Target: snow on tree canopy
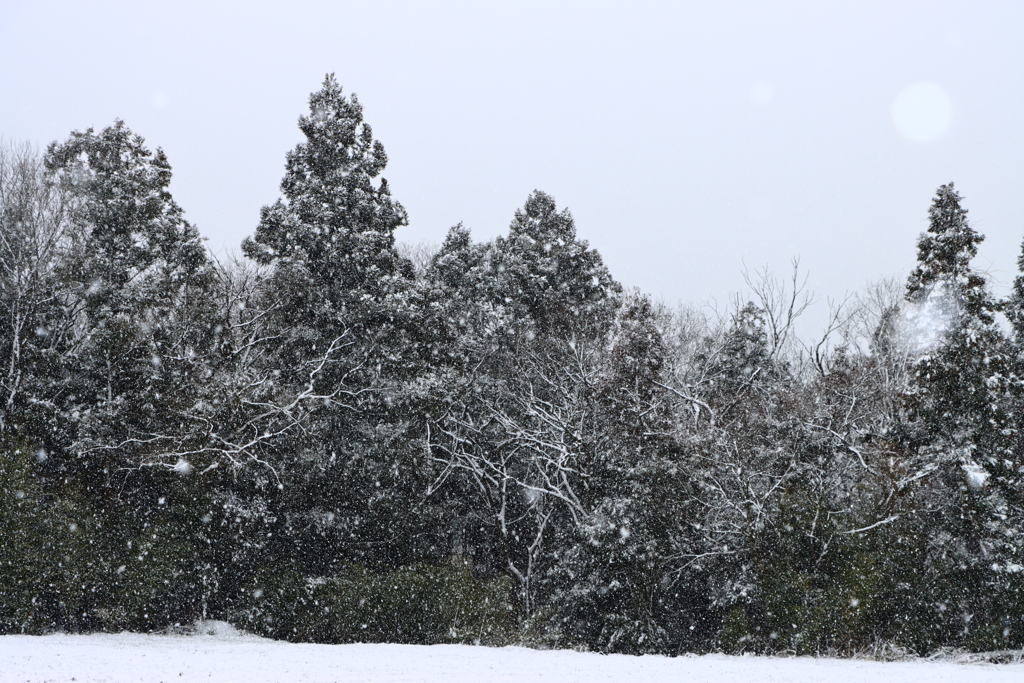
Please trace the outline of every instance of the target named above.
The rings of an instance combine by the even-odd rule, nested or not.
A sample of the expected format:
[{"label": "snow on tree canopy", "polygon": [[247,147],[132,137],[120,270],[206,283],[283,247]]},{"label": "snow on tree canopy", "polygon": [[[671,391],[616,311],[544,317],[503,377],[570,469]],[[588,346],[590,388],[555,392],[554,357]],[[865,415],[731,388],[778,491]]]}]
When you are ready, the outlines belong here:
[{"label": "snow on tree canopy", "polygon": [[405,208],[391,197],[386,180],[373,182],[386,166],[387,157],[382,144],[374,139],[369,125],[363,121],[362,108],[355,95],[346,98],[332,73],[326,77],[321,90],[310,95],[310,114],[300,118],[298,125],[307,139],[287,155],[286,173],[280,187],[285,197],[261,210],[261,219],[255,235],[242,243],[245,254],[260,263],[302,262],[318,277],[345,289],[361,289],[374,280],[411,270],[394,251],[394,229],[408,223]]}]

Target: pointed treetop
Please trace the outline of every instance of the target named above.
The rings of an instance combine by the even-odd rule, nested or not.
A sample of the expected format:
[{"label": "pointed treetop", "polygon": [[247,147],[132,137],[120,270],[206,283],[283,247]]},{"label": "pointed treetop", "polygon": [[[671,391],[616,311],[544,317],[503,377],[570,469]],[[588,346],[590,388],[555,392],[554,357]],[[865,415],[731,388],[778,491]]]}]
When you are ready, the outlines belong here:
[{"label": "pointed treetop", "polygon": [[543,330],[578,325],[581,318],[605,318],[611,311],[610,298],[622,290],[620,285],[614,281],[599,254],[584,241],[577,239],[574,221],[568,209],[558,211],[555,200],[543,191],[533,191],[522,209],[516,211],[507,238],[498,237],[494,244],[495,286],[499,291],[496,299],[516,301]]},{"label": "pointed treetop", "polygon": [[432,259],[427,278],[455,289],[467,286],[473,270],[481,259],[483,248],[473,244],[470,232],[463,224],[459,223],[450,229],[441,247]]},{"label": "pointed treetop", "polygon": [[554,198],[538,189],[531,193],[522,209],[517,209],[510,227],[510,238],[524,236],[536,241],[545,242],[556,240],[564,244],[568,244],[575,240],[575,225],[571,214],[567,208],[558,213]]},{"label": "pointed treetop", "polygon": [[954,287],[962,296],[970,298],[969,292],[984,287],[985,280],[970,269],[970,262],[977,253],[977,245],[985,238],[968,226],[967,211],[961,205],[962,197],[956,192],[952,182],[940,187],[929,210],[929,228],[918,239],[918,264],[908,280],[907,300],[914,301],[924,298],[938,284]]},{"label": "pointed treetop", "polygon": [[307,139],[287,154],[286,173],[281,185],[283,197],[274,204],[263,208],[256,234],[243,243],[244,254],[267,265],[279,261],[305,264],[313,273],[346,289],[372,288],[374,281],[406,270],[394,250],[394,229],[407,223],[405,208],[391,197],[386,181],[373,182],[386,166],[387,157],[382,144],[374,139],[370,126],[363,121],[362,107],[355,96],[345,97],[333,75],[329,73],[319,91],[312,93],[309,100],[310,113],[299,118],[299,126]]}]

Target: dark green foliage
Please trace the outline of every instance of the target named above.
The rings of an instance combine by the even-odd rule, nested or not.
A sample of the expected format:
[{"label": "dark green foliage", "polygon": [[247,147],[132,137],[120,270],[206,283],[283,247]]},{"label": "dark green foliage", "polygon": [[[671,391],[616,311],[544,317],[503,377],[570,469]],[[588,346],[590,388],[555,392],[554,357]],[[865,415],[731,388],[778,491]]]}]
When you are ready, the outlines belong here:
[{"label": "dark green foliage", "polygon": [[[793,321],[803,306],[797,281],[748,280],[753,300],[713,323],[694,311],[673,313],[621,288],[551,196],[533,191],[501,237],[479,244],[458,224],[425,268],[396,251],[394,234],[408,219],[381,176],[388,159],[356,100],[328,76],[298,124],[306,139],[288,155],[281,199],[264,208],[254,235],[242,246],[251,263],[213,264],[169,191],[170,164],[121,122],[50,145],[44,162],[26,151],[0,158],[0,632],[161,630],[219,617],[261,635],[303,642],[521,643],[633,654],[705,651],[855,654],[883,644],[923,653],[949,647],[988,650],[1024,645],[1024,470],[1021,444],[1024,278],[1004,305],[970,264],[980,242],[952,185],[939,188],[903,303],[882,300],[858,330],[836,313],[838,334],[811,347],[796,344]],[[1016,336],[1004,334],[1004,312]]]},{"label": "dark green foliage", "polygon": [[559,610],[561,633],[566,644],[582,643],[599,651],[628,653],[663,652],[668,648],[671,616],[664,608],[667,599],[678,591],[665,559],[675,543],[685,543],[688,505],[684,497],[687,489],[679,455],[667,435],[669,418],[659,384],[666,350],[654,321],[650,301],[637,295],[624,298],[609,337],[608,350],[596,384],[593,461],[589,463],[585,502],[586,518],[576,525],[575,537],[560,544],[557,564],[550,572],[554,604]]},{"label": "dark green foliage", "polygon": [[40,633],[57,627],[52,596],[57,572],[64,568],[65,559],[70,559],[70,541],[74,533],[66,520],[74,515],[62,515],[70,506],[65,504],[56,509],[49,506],[40,482],[34,475],[33,461],[37,459],[25,448],[0,435],[0,539],[4,539],[0,547],[0,633],[19,632]]},{"label": "dark green foliage", "polygon": [[[37,248],[37,267],[46,267],[50,274],[19,289],[21,311],[37,316],[35,340],[23,337],[16,363],[20,394],[9,394],[8,444],[19,443],[36,457],[11,461],[24,490],[19,515],[30,527],[35,553],[18,557],[36,578],[30,602],[34,610],[20,626],[31,630],[119,628],[151,629],[197,618],[204,595],[195,571],[202,541],[193,504],[202,504],[203,489],[186,476],[193,470],[187,459],[205,440],[203,427],[189,414],[205,387],[215,323],[208,289],[212,276],[201,241],[167,191],[171,170],[162,152],[152,153],[120,122],[100,133],[74,133],[66,143],[51,145],[45,161],[49,171],[35,192],[61,192],[65,212],[41,211],[34,226],[21,221],[23,245]],[[47,302],[48,308],[26,309],[34,300]]]},{"label": "dark green foliage", "polygon": [[355,96],[345,98],[333,75],[328,75],[321,90],[310,96],[310,114],[300,118],[299,126],[307,140],[288,154],[286,175],[280,186],[285,198],[263,209],[256,235],[245,242],[244,249],[251,258],[266,264],[282,262],[307,265],[312,276],[323,282],[330,282],[338,292],[374,289],[382,279],[401,273],[408,276],[410,267],[394,253],[394,230],[408,221],[404,209],[391,198],[386,181],[373,182],[386,166],[387,156],[381,143],[373,139],[371,127],[362,120],[362,108]]},{"label": "dark green foliage", "polygon": [[265,551],[284,562],[294,560],[303,576],[325,576],[347,562],[390,568],[421,561],[438,561],[446,555],[439,521],[444,512],[423,493],[435,478],[422,441],[428,417],[434,410],[436,377],[451,363],[450,325],[438,315],[439,303],[430,291],[417,290],[412,264],[396,252],[393,231],[406,223],[405,211],[390,195],[386,181],[377,179],[388,161],[381,142],[374,140],[356,97],[346,97],[332,75],[326,78],[322,88],[310,97],[310,112],[298,122],[306,140],[288,154],[281,199],[263,210],[255,235],[243,244],[247,256],[271,268],[254,296],[256,308],[266,312],[249,371],[260,391],[259,399],[246,401],[234,418],[250,428],[281,492],[273,495],[275,541]]},{"label": "dark green foliage", "polygon": [[72,285],[64,316],[78,324],[78,345],[49,368],[52,374],[68,373],[59,402],[71,439],[57,450],[65,465],[69,454],[88,460],[74,465],[84,477],[108,476],[89,485],[108,486],[114,468],[140,465],[172,467],[188,452],[203,446],[205,430],[190,414],[205,379],[214,338],[211,292],[213,273],[196,229],[183,219],[183,213],[168,192],[172,172],[163,151],[149,152],[142,139],[119,121],[97,134],[91,130],[73,133],[67,142],[51,144],[45,160],[48,169],[77,203],[72,215],[80,236],[70,245],[58,271]]},{"label": "dark green foliage", "polygon": [[162,150],[152,153],[144,145],[144,140],[129,130],[121,120],[97,134],[91,130],[73,133],[66,143],[53,143],[47,151],[46,166],[83,199],[77,218],[88,230],[87,244],[82,245],[82,259],[76,262],[74,274],[85,286],[91,312],[106,309],[113,314],[127,284],[133,290],[139,287],[139,281],[151,279],[150,268],[162,270],[163,277],[156,278],[154,296],[165,295],[186,283],[186,278],[205,268],[207,257],[195,228],[184,220],[182,211],[168,193],[172,170]]},{"label": "dark green foliage", "polygon": [[435,495],[444,496],[455,513],[455,550],[472,558],[477,569],[485,574],[508,573],[515,577],[522,617],[541,609],[551,589],[543,577],[556,561],[556,538],[571,531],[586,513],[583,497],[595,443],[596,383],[603,346],[614,315],[618,288],[597,254],[577,238],[571,216],[544,193],[534,192],[515,216],[507,235],[485,244],[473,244],[465,227],[454,227],[426,273],[429,284],[447,300],[447,317],[455,321],[461,334],[456,343],[464,372],[455,376],[442,404],[444,411],[432,426],[430,448],[443,488]]},{"label": "dark green foliage", "polygon": [[577,239],[574,221],[566,208],[558,212],[554,199],[545,193],[538,191],[530,194],[522,210],[517,210],[506,237],[499,237],[494,244],[495,253],[492,296],[496,303],[505,303],[516,312],[515,317],[529,317],[542,332],[572,334],[585,327],[595,318],[608,317],[610,296],[619,290],[596,251],[589,249],[587,243]]},{"label": "dark green foliage", "polygon": [[881,600],[879,594],[880,569],[876,564],[876,554],[858,539],[835,535],[836,530],[820,526],[808,535],[814,519],[803,517],[812,510],[786,507],[783,513],[785,525],[777,546],[767,548],[758,568],[759,579],[756,588],[742,605],[736,605],[728,612],[719,641],[721,648],[731,652],[791,652],[801,655],[828,653],[852,654],[878,637],[876,615]]},{"label": "dark green foliage", "polygon": [[1022,244],[1021,253],[1017,261],[1019,274],[1014,279],[1012,291],[1006,306],[1007,316],[1012,326],[1017,344],[1018,353],[1024,344],[1024,309],[1024,244]]},{"label": "dark green foliage", "polygon": [[936,317],[937,339],[919,349],[911,405],[928,438],[941,440],[941,448],[962,451],[958,459],[998,470],[1007,445],[1000,438],[1010,426],[1008,385],[1011,375],[1008,343],[994,319],[1001,306],[989,292],[985,277],[971,269],[970,262],[983,238],[969,226],[958,195],[951,184],[940,188],[929,212],[930,227],[919,239],[919,264],[907,282],[907,300],[914,308],[911,315]]},{"label": "dark green foliage", "polygon": [[[403,300],[412,285],[412,264],[395,252],[394,230],[407,222],[405,211],[391,196],[386,181],[374,182],[388,161],[382,143],[373,139],[371,127],[362,120],[362,109],[355,97],[345,97],[333,76],[327,76],[321,89],[310,96],[310,113],[300,118],[299,126],[307,139],[287,155],[286,171],[281,187],[284,197],[263,209],[256,233],[242,244],[245,254],[260,264],[274,266],[267,293],[282,337],[281,365],[301,367],[302,360],[315,358],[338,346],[337,356],[346,360],[336,372],[333,362],[324,369],[322,382],[333,384],[348,376],[372,354],[372,365],[389,358],[384,348],[401,358],[408,353],[391,334],[402,329],[410,313]],[[288,369],[284,379],[307,381],[309,373]],[[351,379],[356,386],[371,381],[366,370],[360,370]]]},{"label": "dark green foliage", "polygon": [[308,579],[296,570],[284,571],[279,567],[261,569],[247,588],[244,603],[235,610],[235,623],[256,633],[298,642],[343,643],[351,642],[446,643],[467,643],[502,645],[512,642],[515,630],[510,581],[506,578],[476,579],[469,568],[461,563],[443,566],[414,565],[383,573],[373,572],[357,565],[347,565],[326,578]]},{"label": "dark green foliage", "polygon": [[931,473],[917,486],[918,505],[939,514],[923,514],[929,536],[927,546],[921,548],[919,578],[950,614],[938,622],[953,621],[952,625],[936,628],[933,643],[956,639],[968,644],[1005,610],[1024,616],[1024,603],[1002,606],[991,603],[990,596],[1015,578],[1005,568],[1024,563],[1018,536],[1024,510],[1020,496],[1021,460],[1013,448],[1016,426],[1012,408],[1016,386],[1010,345],[995,318],[1001,307],[989,292],[985,278],[970,267],[982,237],[970,228],[959,196],[951,185],[941,187],[931,207],[929,231],[919,240],[919,265],[908,282],[907,299],[914,313],[926,315],[939,304],[945,327],[931,348],[920,349],[905,402],[908,416],[903,432],[909,448]]},{"label": "dark green foliage", "polygon": [[197,561],[204,550],[201,535],[196,532],[202,521],[190,519],[189,491],[169,485],[170,496],[128,508],[104,509],[71,487],[48,494],[39,472],[40,456],[25,449],[6,449],[0,461],[0,534],[6,541],[0,549],[0,585],[4,594],[0,604],[0,629],[6,632],[46,632],[56,630],[155,630],[177,623],[189,623],[202,615],[203,585]]},{"label": "dark green foliage", "polygon": [[427,277],[458,303],[452,313],[472,339],[480,336],[491,338],[512,332],[566,337],[602,334],[614,314],[615,298],[622,288],[611,276],[598,253],[577,237],[573,218],[567,209],[559,211],[553,197],[536,190],[527,199],[523,208],[517,211],[507,234],[488,243],[474,244],[467,229],[460,224],[452,228],[428,270]]},{"label": "dark green foliage", "polygon": [[145,488],[136,489],[116,510],[106,509],[98,519],[99,527],[97,578],[102,599],[97,599],[94,611],[98,624],[105,630],[122,630],[150,631],[178,624],[189,624],[204,616],[204,607],[210,593],[208,582],[212,572],[208,566],[211,554],[209,522],[204,521],[204,509],[210,509],[208,497],[197,484],[174,473],[156,473]]}]

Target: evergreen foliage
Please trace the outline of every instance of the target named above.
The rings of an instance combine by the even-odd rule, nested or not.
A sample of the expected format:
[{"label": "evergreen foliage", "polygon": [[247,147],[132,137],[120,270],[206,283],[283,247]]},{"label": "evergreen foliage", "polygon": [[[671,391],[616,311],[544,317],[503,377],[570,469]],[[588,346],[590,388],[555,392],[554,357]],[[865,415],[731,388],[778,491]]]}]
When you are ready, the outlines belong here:
[{"label": "evergreen foliage", "polygon": [[329,577],[306,579],[297,571],[267,570],[254,576],[252,585],[246,587],[245,599],[233,614],[235,623],[258,634],[298,642],[392,642],[425,644],[464,643],[507,645],[514,636],[513,608],[510,599],[510,581],[505,577],[483,580],[475,578],[470,568],[456,564],[448,566],[413,565],[380,574],[356,565],[345,565]]},{"label": "evergreen foliage", "polygon": [[408,216],[381,176],[388,160],[357,102],[329,75],[298,122],[305,139],[287,155],[280,199],[265,208],[240,262],[215,263],[170,193],[171,165],[121,122],[52,144],[43,159],[28,149],[0,149],[0,633],[176,629],[202,618],[222,618],[261,635],[303,642],[516,643],[636,654],[704,651],[856,654],[875,648],[995,650],[1024,645],[1024,449],[1019,422],[1024,411],[1024,274],[1003,303],[972,265],[980,241],[952,184],[938,189],[902,301],[881,291],[853,312],[834,311],[829,332],[816,344],[798,344],[793,323],[809,301],[798,279],[746,278],[752,296],[715,320],[694,309],[671,311],[617,284],[597,251],[579,238],[572,215],[545,192],[531,192],[503,235],[480,243],[459,223],[434,255],[413,265],[394,240]]},{"label": "evergreen foliage", "polygon": [[908,449],[922,461],[922,469],[928,472],[915,493],[921,497],[921,512],[934,520],[922,529],[929,537],[918,539],[926,580],[935,599],[948,607],[949,617],[928,616],[937,642],[946,642],[959,627],[958,617],[970,621],[984,614],[977,627],[969,623],[958,636],[968,643],[1007,607],[991,601],[993,587],[1007,584],[1000,575],[1024,562],[1019,546],[1021,463],[1013,448],[1015,428],[1012,411],[1014,372],[1009,344],[995,318],[1001,306],[989,292],[985,278],[970,267],[982,237],[970,228],[959,195],[952,184],[940,187],[929,213],[930,225],[919,241],[918,265],[908,281],[907,296],[911,316],[928,319],[928,324],[938,326],[933,338],[920,343],[906,400],[909,420],[904,429]]}]

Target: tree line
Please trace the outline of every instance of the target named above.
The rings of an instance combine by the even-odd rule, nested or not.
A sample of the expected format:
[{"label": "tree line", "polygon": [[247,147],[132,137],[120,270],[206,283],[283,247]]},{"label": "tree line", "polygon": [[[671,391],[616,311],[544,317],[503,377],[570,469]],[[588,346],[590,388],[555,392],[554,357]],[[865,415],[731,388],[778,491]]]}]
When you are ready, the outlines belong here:
[{"label": "tree line", "polygon": [[381,175],[388,160],[355,99],[329,75],[298,124],[306,139],[288,154],[280,199],[265,207],[240,259],[216,262],[169,192],[171,165],[121,122],[50,144],[44,155],[8,144],[0,158],[0,633],[174,629],[204,618],[225,619],[264,636],[314,642],[516,643],[628,653],[735,652],[859,653],[888,647],[920,653],[951,647],[987,650],[1024,646],[1024,445],[1018,423],[1024,418],[1024,275],[1002,301],[971,263],[980,240],[952,183],[938,188],[907,284],[884,281],[832,310],[826,332],[813,342],[797,338],[793,324],[810,302],[797,271],[787,280],[762,271],[746,278],[753,296],[720,316],[696,307],[671,308],[616,283],[599,254],[578,237],[572,216],[544,192],[531,193],[503,236],[480,243],[458,224],[433,254],[402,249],[393,234],[408,218]]}]

